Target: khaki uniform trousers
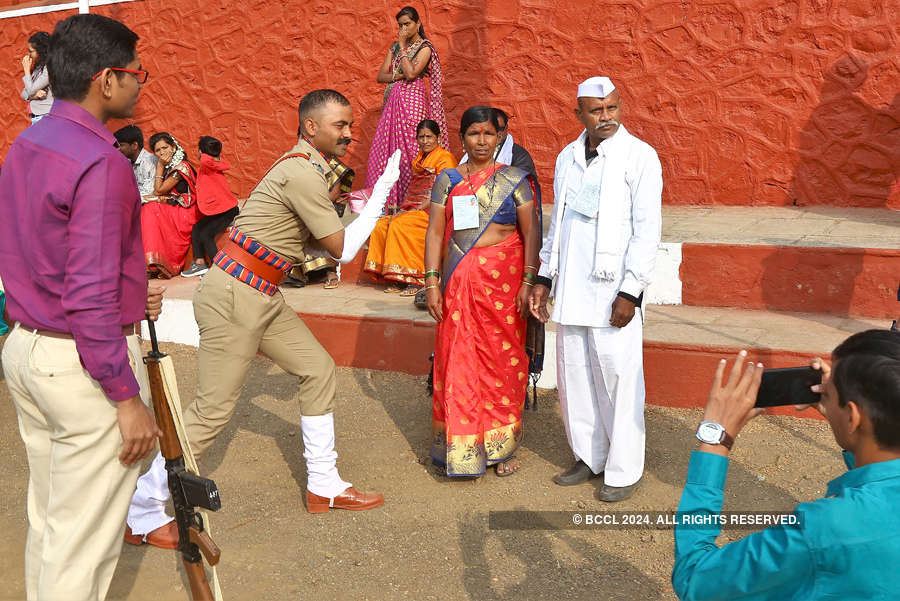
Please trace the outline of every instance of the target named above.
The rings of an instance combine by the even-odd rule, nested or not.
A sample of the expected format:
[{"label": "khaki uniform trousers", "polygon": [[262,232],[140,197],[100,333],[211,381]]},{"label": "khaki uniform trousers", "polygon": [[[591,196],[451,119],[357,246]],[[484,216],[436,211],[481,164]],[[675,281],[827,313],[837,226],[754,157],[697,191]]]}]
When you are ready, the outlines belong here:
[{"label": "khaki uniform trousers", "polygon": [[233,414],[251,363],[259,350],[287,372],[298,377],[301,415],[306,416],[322,415],[334,412],[335,378],[334,361],[295,312],[286,304],[280,291],[269,296],[232,277],[213,264],[193,296],[194,311],[200,334],[198,357],[198,386],[195,400],[184,411],[186,433],[195,454],[203,453],[227,424]]},{"label": "khaki uniform trousers", "polygon": [[[122,448],[116,404],[108,399],[100,386],[83,368],[73,340],[41,336],[16,324],[6,341],[2,353],[3,371],[17,411],[20,435],[25,445],[29,469],[27,501],[28,527],[25,556],[27,601],[101,601],[105,598],[121,551],[127,511],[141,464],[126,467],[117,460]],[[127,345],[130,364],[140,386],[141,398],[147,403],[149,389],[138,336],[127,336]]]}]

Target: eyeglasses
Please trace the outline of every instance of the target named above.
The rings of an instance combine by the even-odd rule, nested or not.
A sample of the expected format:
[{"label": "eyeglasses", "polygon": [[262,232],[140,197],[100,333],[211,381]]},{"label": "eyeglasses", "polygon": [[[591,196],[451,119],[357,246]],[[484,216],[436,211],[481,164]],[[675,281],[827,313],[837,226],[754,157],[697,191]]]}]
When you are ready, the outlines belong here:
[{"label": "eyeglasses", "polygon": [[[149,77],[149,72],[146,70],[134,70],[122,68],[108,68],[112,71],[116,71],[133,74],[138,82],[138,83],[142,84],[146,83]],[[92,81],[96,80],[104,72],[102,70],[96,74],[92,77]]]}]

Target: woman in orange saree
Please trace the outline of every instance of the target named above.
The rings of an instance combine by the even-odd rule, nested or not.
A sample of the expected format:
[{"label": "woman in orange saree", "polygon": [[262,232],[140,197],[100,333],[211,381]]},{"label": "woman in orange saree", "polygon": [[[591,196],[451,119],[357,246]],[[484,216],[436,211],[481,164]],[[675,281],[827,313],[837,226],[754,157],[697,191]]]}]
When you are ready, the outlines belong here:
[{"label": "woman in orange saree", "polygon": [[436,122],[426,119],[419,123],[416,130],[416,140],[421,150],[412,162],[413,177],[402,206],[403,211],[398,214],[381,218],[377,223],[370,237],[364,270],[379,278],[398,283],[401,287],[389,286],[384,292],[400,292],[401,296],[414,296],[424,282],[424,266],[425,236],[428,225],[428,207],[432,187],[437,176],[446,169],[457,165],[457,161],[450,152],[439,146],[440,129]]},{"label": "woman in orange saree", "polygon": [[526,171],[494,163],[498,125],[496,115],[489,107],[472,107],[463,114],[460,134],[469,162],[441,174],[433,186],[425,256],[427,308],[438,323],[434,365],[434,385],[432,415],[433,438],[430,453],[435,467],[449,476],[481,476],[488,466],[495,466],[497,476],[511,475],[520,467],[513,455],[523,437],[522,414],[528,380],[529,360],[524,348],[528,294],[535,278],[539,241],[532,182]]}]

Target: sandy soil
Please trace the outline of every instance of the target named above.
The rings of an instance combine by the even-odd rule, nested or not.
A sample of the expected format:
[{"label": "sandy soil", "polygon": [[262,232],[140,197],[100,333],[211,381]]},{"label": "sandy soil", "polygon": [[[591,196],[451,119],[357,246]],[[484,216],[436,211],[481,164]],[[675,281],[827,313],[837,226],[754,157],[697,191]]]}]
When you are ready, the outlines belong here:
[{"label": "sandy soil", "polygon": [[[384,491],[387,501],[384,507],[366,512],[306,513],[303,502],[305,478],[295,380],[261,357],[255,362],[233,420],[201,462],[201,469],[217,481],[224,504],[211,528],[223,554],[219,572],[226,600],[497,600],[580,599],[675,600],[669,580],[673,558],[671,530],[649,530],[564,528],[499,530],[488,527],[489,510],[579,511],[674,510],[677,505],[700,412],[650,406],[647,410],[647,464],[641,487],[632,499],[612,507],[594,499],[599,480],[569,488],[557,487],[550,478],[571,462],[555,392],[542,392],[537,412],[527,412],[525,443],[518,454],[523,468],[511,477],[500,479],[491,472],[481,480],[447,480],[436,475],[427,460],[431,409],[422,378],[393,373],[341,368],[338,373],[337,448],[342,476],[360,489]],[[726,493],[725,510],[790,510],[798,502],[822,496],[826,482],[843,471],[840,455],[824,421],[766,416],[755,420],[742,435],[733,454]],[[23,561],[27,464],[7,386],[0,386],[0,530],[2,538],[0,599],[24,600]],[[177,555],[171,551],[125,545],[109,595],[109,600],[182,601],[190,599]],[[182,399],[191,399],[196,383],[196,349],[164,346],[177,362]],[[746,531],[725,530],[720,543],[745,535]]]}]

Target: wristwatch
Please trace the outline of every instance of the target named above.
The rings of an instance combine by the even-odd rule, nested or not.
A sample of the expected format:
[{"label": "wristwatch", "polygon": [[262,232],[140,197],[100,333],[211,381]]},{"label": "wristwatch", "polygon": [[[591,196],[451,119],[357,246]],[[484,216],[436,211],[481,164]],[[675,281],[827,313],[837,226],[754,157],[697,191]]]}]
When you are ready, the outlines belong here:
[{"label": "wristwatch", "polygon": [[721,444],[730,450],[734,442],[734,438],[726,432],[725,428],[721,424],[709,420],[705,420],[700,423],[696,433],[696,438],[704,443],[714,445]]}]

